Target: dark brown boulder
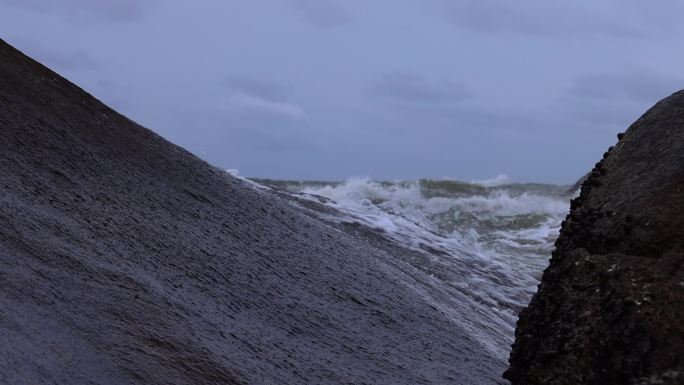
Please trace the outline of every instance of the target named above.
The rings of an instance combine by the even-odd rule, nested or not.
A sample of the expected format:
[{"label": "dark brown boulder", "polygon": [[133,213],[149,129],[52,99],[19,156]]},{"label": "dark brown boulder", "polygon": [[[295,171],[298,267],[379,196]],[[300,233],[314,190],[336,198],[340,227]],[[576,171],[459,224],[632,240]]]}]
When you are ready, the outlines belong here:
[{"label": "dark brown boulder", "polygon": [[560,384],[684,384],[684,91],[680,91],[658,103],[632,125],[596,166],[582,185],[581,195],[572,202],[570,213],[564,223],[549,266],[544,273],[539,289],[528,307],[521,312],[506,377],[515,385]]}]

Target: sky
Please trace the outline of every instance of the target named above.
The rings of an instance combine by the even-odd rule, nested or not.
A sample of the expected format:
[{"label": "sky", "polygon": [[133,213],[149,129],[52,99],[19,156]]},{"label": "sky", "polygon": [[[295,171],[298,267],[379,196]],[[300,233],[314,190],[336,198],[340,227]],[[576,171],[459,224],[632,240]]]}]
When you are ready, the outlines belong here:
[{"label": "sky", "polygon": [[504,174],[516,182],[572,183],[589,170],[622,131],[660,99],[684,87],[684,3],[680,0],[515,0],[0,0],[0,37],[77,84],[113,108],[218,167],[239,170],[241,175],[282,179],[339,180],[354,177],[394,180],[425,178],[488,179]]}]

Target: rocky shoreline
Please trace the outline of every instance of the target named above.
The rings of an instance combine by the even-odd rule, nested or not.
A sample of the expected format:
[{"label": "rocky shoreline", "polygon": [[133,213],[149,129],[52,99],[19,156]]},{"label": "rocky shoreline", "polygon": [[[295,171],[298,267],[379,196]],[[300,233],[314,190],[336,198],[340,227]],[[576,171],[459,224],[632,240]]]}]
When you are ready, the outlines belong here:
[{"label": "rocky shoreline", "polygon": [[[429,274],[410,263],[430,257],[389,242],[373,229],[330,225],[316,215],[333,209],[308,200],[299,201],[224,173],[114,111],[74,85],[0,40],[0,340],[0,383],[17,384],[344,384],[502,384],[508,334],[487,323],[486,309],[459,292],[448,290]],[[520,316],[506,378],[517,384],[684,384],[684,91],[659,102],[625,133],[582,183],[580,196],[574,200],[537,294]]]},{"label": "rocky shoreline", "polygon": [[609,149],[582,184],[580,196],[572,201],[570,213],[564,222],[549,267],[545,270],[539,290],[527,308],[521,312],[508,370],[505,375],[513,384],[684,384],[684,193],[684,91],[680,91],[656,104],[624,133],[618,135],[618,143]]}]

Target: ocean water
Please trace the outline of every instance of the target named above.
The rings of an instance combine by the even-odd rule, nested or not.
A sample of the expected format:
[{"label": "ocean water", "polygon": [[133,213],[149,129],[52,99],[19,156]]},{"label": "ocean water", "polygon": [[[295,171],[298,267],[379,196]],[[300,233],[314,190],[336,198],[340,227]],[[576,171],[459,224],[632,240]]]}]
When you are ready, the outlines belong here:
[{"label": "ocean water", "polygon": [[[473,327],[473,334],[490,334],[497,355],[507,356],[508,345],[512,340],[518,312],[527,304],[536,290],[542,273],[548,262],[563,219],[569,211],[569,201],[574,195],[569,186],[512,183],[505,175],[490,180],[470,181],[424,179],[411,181],[377,181],[359,178],[336,182],[267,180],[253,180],[253,183],[275,189],[300,201],[310,200],[334,209],[316,214],[327,222],[366,228],[389,242],[424,258],[405,258],[406,262],[434,278],[435,283],[472,300],[482,312]],[[497,329],[496,333],[485,332],[491,328]],[[506,341],[495,341],[502,335]],[[398,252],[398,259],[405,253]]]}]

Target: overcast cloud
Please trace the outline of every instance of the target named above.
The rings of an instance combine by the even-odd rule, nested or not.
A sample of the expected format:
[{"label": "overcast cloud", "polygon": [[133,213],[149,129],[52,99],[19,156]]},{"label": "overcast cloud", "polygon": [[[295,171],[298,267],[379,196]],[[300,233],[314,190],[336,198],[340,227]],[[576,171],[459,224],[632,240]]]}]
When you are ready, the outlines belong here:
[{"label": "overcast cloud", "polygon": [[108,21],[117,22],[135,21],[143,18],[146,12],[151,9],[157,4],[158,0],[64,0],[0,0],[0,5],[8,7],[15,7],[41,13],[52,13],[69,21],[74,22]]},{"label": "overcast cloud", "polygon": [[610,73],[588,74],[578,77],[569,92],[574,97],[587,100],[606,99],[619,101],[648,102],[655,100],[663,96],[662,92],[675,85],[684,85],[684,77],[672,74],[666,74],[655,70],[639,69],[624,69]]},{"label": "overcast cloud", "polygon": [[32,57],[36,60],[43,63],[49,63],[57,70],[94,70],[99,68],[97,62],[87,52],[80,50],[56,49],[44,46],[39,42],[35,40],[30,40],[22,41],[22,39],[17,39],[16,44],[21,46],[28,52],[30,52]]},{"label": "overcast cloud", "polygon": [[506,174],[516,181],[571,183],[591,168],[615,137],[656,101],[684,87],[682,42],[684,6],[679,0],[605,0],[592,2],[531,0],[375,0],[203,0],[191,2],[176,0],[0,0],[0,37],[59,72],[121,112],[220,167],[240,170],[241,175],[276,178],[338,179],[362,175],[379,179],[411,179],[421,177],[450,177],[471,180]]},{"label": "overcast cloud", "polygon": [[326,28],[337,27],[352,21],[352,16],[344,6],[345,1],[337,0],[284,0],[297,11],[304,20],[318,27]]},{"label": "overcast cloud", "polygon": [[468,98],[472,95],[464,84],[447,79],[428,80],[419,74],[409,73],[393,73],[391,74],[386,74],[373,81],[369,87],[370,93],[377,96],[398,100],[413,102],[442,103],[457,102]]}]

